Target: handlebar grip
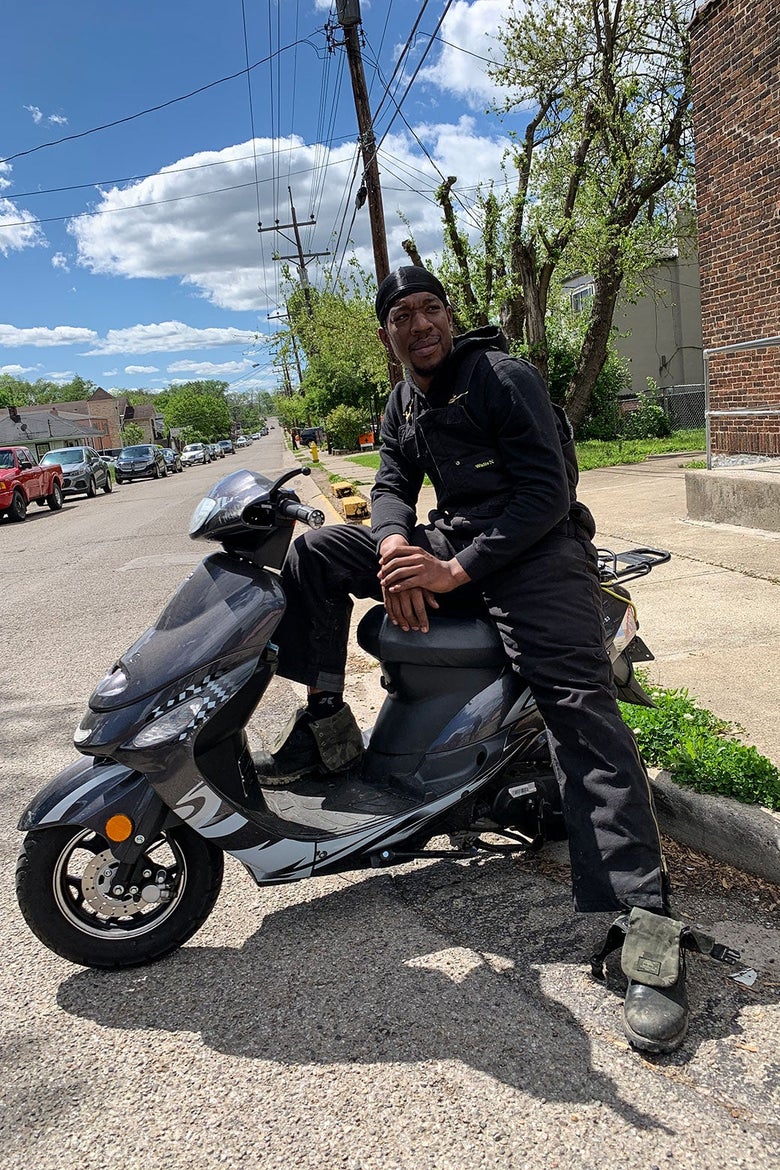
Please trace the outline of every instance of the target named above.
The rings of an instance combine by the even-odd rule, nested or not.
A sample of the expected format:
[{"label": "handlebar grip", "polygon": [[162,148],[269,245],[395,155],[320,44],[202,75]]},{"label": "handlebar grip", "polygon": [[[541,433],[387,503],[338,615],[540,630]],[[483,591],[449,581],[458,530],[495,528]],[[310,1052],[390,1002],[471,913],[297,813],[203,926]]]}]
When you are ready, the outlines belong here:
[{"label": "handlebar grip", "polygon": [[325,522],[325,515],[321,510],[290,500],[282,500],[277,506],[277,511],[279,515],[298,521],[316,529],[322,527]]}]

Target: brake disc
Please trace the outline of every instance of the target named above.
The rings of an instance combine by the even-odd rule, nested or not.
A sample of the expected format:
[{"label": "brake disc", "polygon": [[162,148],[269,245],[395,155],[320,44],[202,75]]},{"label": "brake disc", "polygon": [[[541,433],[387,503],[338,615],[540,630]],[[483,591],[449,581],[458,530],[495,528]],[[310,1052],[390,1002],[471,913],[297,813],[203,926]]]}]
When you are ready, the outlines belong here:
[{"label": "brake disc", "polygon": [[81,891],[85,903],[94,913],[106,917],[135,916],[152,904],[142,896],[138,898],[128,894],[118,897],[112,894],[112,883],[119,864],[108,848],[92,857],[85,867],[81,879]]}]

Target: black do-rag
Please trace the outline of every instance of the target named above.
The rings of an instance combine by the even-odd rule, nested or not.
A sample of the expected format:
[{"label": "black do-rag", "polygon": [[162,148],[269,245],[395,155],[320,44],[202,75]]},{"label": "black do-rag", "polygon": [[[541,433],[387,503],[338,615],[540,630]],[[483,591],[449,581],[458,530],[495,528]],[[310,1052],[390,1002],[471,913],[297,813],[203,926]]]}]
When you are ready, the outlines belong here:
[{"label": "black do-rag", "polygon": [[430,292],[439,298],[444,305],[448,304],[447,294],[441,282],[429,271],[419,266],[402,266],[390,273],[380,284],[375,303],[376,314],[383,327],[391,306],[400,298],[409,294],[419,292]]}]

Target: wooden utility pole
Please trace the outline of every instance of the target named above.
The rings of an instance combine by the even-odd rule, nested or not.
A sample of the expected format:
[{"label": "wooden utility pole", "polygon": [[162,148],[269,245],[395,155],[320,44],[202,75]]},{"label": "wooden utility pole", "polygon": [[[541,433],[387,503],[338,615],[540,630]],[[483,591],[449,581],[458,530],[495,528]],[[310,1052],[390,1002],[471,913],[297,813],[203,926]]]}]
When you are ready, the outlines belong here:
[{"label": "wooden utility pole", "polygon": [[338,19],[344,35],[344,41],[349,64],[360,138],[360,145],[364,167],[363,178],[369,211],[377,285],[389,274],[386,230],[377,159],[377,152],[363,64],[358,28],[362,21],[359,0],[337,0]]},{"label": "wooden utility pole", "polygon": [[[290,329],[290,340],[292,345],[299,382],[299,387],[303,380],[303,376],[299,353],[296,340],[295,333],[291,324]],[[273,320],[282,319],[291,322],[290,314],[286,313],[280,313],[276,314],[269,314],[268,319]],[[287,367],[285,364],[285,369],[287,372]]]},{"label": "wooden utility pole", "polygon": [[[294,233],[294,241],[288,237],[284,236],[290,243],[295,243],[297,250],[295,254],[291,255],[279,256],[278,259],[296,261],[300,277],[301,285],[308,310],[310,315],[312,310],[310,289],[306,267],[306,261],[316,257],[329,255],[329,251],[310,253],[304,253],[300,236],[299,227],[291,190],[288,186],[292,220],[290,224],[281,224],[277,221],[270,227],[263,227],[262,222],[258,222],[258,233],[263,233],[269,231],[276,231],[283,235],[284,230],[293,229]],[[316,222],[312,216],[307,226],[313,226]]]},{"label": "wooden utility pole", "polygon": [[[362,184],[356,200],[356,207],[362,206],[361,199],[368,203],[377,287],[390,272],[385,221],[377,158],[377,150],[362,59],[362,55],[358,28],[361,23],[360,0],[336,0],[338,20],[343,32],[350,71],[359,131],[359,139],[364,167]],[[388,373],[391,386],[402,379],[403,372],[393,353],[388,352]]]}]

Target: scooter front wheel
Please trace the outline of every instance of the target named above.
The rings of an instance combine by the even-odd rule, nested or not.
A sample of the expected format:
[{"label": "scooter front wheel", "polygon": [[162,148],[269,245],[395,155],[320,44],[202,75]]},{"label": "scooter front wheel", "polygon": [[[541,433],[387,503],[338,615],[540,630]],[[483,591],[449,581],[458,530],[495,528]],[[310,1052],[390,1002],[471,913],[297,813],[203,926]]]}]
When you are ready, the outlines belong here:
[{"label": "scooter front wheel", "polygon": [[185,825],[162,831],[146,850],[140,885],[118,895],[112,879],[118,865],[107,841],[96,832],[72,826],[32,830],[26,835],[19,855],[16,878],[17,901],[29,928],[49,949],[72,962],[93,968],[124,968],[151,962],[171,953],[189,939],[206,920],[219,894],[223,873],[223,853]]}]

